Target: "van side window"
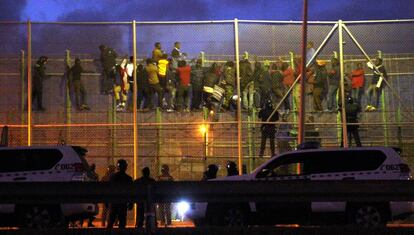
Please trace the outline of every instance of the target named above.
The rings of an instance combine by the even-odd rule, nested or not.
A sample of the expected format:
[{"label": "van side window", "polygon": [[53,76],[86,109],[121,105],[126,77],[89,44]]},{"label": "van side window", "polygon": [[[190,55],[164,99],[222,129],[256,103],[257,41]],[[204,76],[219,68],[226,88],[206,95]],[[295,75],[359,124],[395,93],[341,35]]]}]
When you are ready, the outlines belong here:
[{"label": "van side window", "polygon": [[311,152],[307,153],[308,156],[312,164],[309,164],[309,171],[312,173],[320,173],[343,172],[361,171],[374,170],[379,168],[381,164],[385,161],[386,155],[382,151],[376,150],[348,150],[346,151],[331,151]]},{"label": "van side window", "polygon": [[33,171],[46,170],[50,170],[62,159],[63,155],[59,150],[55,149],[5,149],[0,151],[0,173],[9,172]]},{"label": "van side window", "polygon": [[305,165],[307,160],[302,156],[299,154],[290,154],[284,156],[280,158],[278,158],[271,162],[258,173],[256,177],[259,178],[273,177],[280,176],[296,176],[306,174],[306,169]]}]

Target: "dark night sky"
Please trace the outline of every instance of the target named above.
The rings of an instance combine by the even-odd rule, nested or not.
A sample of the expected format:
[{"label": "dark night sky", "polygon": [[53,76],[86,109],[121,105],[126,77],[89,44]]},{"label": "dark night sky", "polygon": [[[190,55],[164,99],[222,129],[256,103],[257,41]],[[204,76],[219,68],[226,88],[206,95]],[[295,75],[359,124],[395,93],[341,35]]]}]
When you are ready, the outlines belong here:
[{"label": "dark night sky", "polygon": [[[138,21],[183,20],[220,20],[237,18],[242,19],[283,20],[300,20],[302,12],[302,0],[296,0],[169,0],[126,1],[112,0],[0,0],[0,20],[7,21],[13,20],[52,21],[130,21],[134,19]],[[387,19],[414,19],[414,0],[309,0],[309,20],[364,20]]]}]

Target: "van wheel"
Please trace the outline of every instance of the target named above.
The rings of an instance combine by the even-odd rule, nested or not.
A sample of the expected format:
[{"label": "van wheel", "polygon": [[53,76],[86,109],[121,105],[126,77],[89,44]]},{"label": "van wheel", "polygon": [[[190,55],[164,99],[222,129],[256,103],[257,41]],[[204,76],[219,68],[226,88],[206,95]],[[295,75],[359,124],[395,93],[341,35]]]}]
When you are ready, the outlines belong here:
[{"label": "van wheel", "polygon": [[228,209],[224,211],[223,218],[224,224],[228,226],[245,226],[247,221],[247,217],[246,219],[247,214],[241,207],[237,206],[236,207],[232,207],[226,208]]},{"label": "van wheel", "polygon": [[57,227],[65,227],[66,224],[62,214],[59,206],[32,205],[34,206],[26,206],[21,208],[17,210],[21,222],[20,223],[21,227],[37,229],[41,229]]},{"label": "van wheel", "polygon": [[383,206],[372,204],[364,204],[360,205],[352,206],[349,211],[349,218],[351,223],[362,227],[374,227],[383,226],[386,224],[387,220],[387,215],[386,211]]}]

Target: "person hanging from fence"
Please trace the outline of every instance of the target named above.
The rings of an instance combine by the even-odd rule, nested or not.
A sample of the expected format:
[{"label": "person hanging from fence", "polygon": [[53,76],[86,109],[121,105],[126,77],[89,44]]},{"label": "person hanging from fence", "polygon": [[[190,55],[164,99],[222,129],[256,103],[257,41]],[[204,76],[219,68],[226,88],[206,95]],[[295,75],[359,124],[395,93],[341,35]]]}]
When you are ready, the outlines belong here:
[{"label": "person hanging from fence", "polygon": [[322,60],[317,60],[317,62],[315,66],[315,72],[312,95],[313,93],[313,103],[314,111],[318,112],[322,112],[323,110],[322,101],[324,97],[324,95],[327,89],[327,84],[328,74],[327,70],[325,66],[326,62]]},{"label": "person hanging from fence", "polygon": [[129,111],[132,111],[133,101],[133,95],[134,77],[134,73],[136,73],[136,69],[134,67],[134,57],[130,55],[128,63],[126,64],[126,68],[127,78],[129,86],[129,90],[127,96],[127,106]]},{"label": "person hanging from fence", "polygon": [[[165,226],[166,227],[171,225],[172,224],[171,213],[171,203],[160,203],[159,205],[158,203],[160,222],[161,220],[161,226]],[[174,179],[170,174],[169,167],[167,164],[163,164],[161,167],[161,174],[157,177],[157,181],[174,181]]]},{"label": "person hanging from fence", "polygon": [[203,84],[205,73],[204,69],[202,66],[202,61],[201,59],[197,59],[195,64],[191,69],[191,80],[193,96],[192,97],[192,108],[193,110],[197,110],[201,109],[202,100],[203,88]]},{"label": "person hanging from fence", "polygon": [[[270,142],[271,156],[275,156],[275,141],[276,125],[273,123],[262,123],[261,128],[261,144],[259,156],[261,158],[263,157],[266,145],[266,141],[268,138]],[[279,117],[278,111],[274,112],[274,110],[273,105],[271,100],[267,99],[263,108],[260,110],[259,114],[259,118],[260,118],[262,122],[274,122],[278,121]]]},{"label": "person hanging from fence", "polygon": [[148,110],[148,103],[149,105],[151,99],[151,95],[148,78],[148,74],[146,70],[142,64],[138,64],[137,67],[137,107],[140,111],[144,111]]},{"label": "person hanging from fence", "polygon": [[154,48],[152,52],[152,60],[157,64],[160,59],[161,59],[163,54],[165,54],[165,53],[162,49],[161,44],[160,42],[156,42],[154,45]]},{"label": "person hanging from fence", "polygon": [[354,102],[361,106],[362,95],[364,94],[365,80],[365,73],[363,68],[363,64],[360,62],[358,62],[355,69],[351,71],[352,89],[352,95]]},{"label": "person hanging from fence", "polygon": [[164,109],[167,109],[166,93],[167,91],[167,83],[166,79],[169,65],[168,54],[164,53],[160,59],[157,64],[159,82],[161,86],[163,91],[162,96],[162,104],[164,105],[160,106]]},{"label": "person hanging from fence", "polygon": [[329,87],[328,85],[327,102],[327,109],[325,109],[325,112],[334,112],[336,111],[338,106],[337,97],[340,81],[340,75],[339,60],[336,58],[332,58],[331,61],[331,68],[328,72],[328,81]]},{"label": "person hanging from fence", "polygon": [[368,95],[368,104],[365,110],[366,111],[376,111],[379,107],[379,102],[383,89],[385,86],[388,79],[388,76],[385,67],[384,67],[382,58],[376,58],[375,61],[375,65],[372,65],[369,61],[367,64],[373,71],[373,75],[370,86],[369,87],[367,91]]},{"label": "person hanging from fence", "polygon": [[166,111],[169,112],[174,112],[176,106],[177,86],[178,81],[177,80],[177,76],[176,72],[173,68],[173,66],[171,61],[170,59],[167,69],[166,78],[166,83],[164,95],[165,99],[166,107]]},{"label": "person hanging from fence", "polygon": [[[358,147],[362,147],[362,146],[359,133],[358,116],[361,110],[361,108],[359,104],[353,100],[352,96],[347,96],[346,99],[345,108],[346,120],[347,124],[346,126],[347,130],[347,134],[349,146],[353,145],[352,144],[352,140],[354,137],[357,148]],[[341,147],[343,147],[343,134],[342,132],[341,139]],[[342,111],[341,106],[340,104],[339,109],[341,111]]]},{"label": "person hanging from fence", "polygon": [[[281,70],[283,75],[283,82],[285,93],[287,92],[294,83],[295,79],[294,75],[294,71],[292,67],[286,62],[282,62],[281,66]],[[288,114],[290,111],[291,107],[290,103],[291,97],[293,92],[293,88],[289,94],[288,93],[284,101],[284,112]]]},{"label": "person hanging from fence", "polygon": [[116,111],[125,111],[126,107],[127,95],[129,88],[128,77],[126,67],[127,63],[127,59],[126,58],[122,59],[121,64],[116,66],[116,68],[114,80],[114,95],[116,103]]},{"label": "person hanging from fence", "polygon": [[251,109],[253,105],[253,103],[250,104],[249,101],[248,97],[249,91],[249,84],[253,82],[252,78],[253,72],[252,66],[248,58],[248,54],[249,53],[245,52],[242,59],[239,64],[240,76],[240,90],[242,93],[242,108],[245,110]]},{"label": "person hanging from fence", "polygon": [[214,86],[218,84],[220,79],[219,67],[217,63],[212,63],[210,67],[207,71],[203,83],[203,98],[204,106],[205,106],[210,109],[210,105],[212,96],[214,90]]},{"label": "person hanging from fence", "polygon": [[190,89],[191,67],[187,64],[185,60],[182,60],[178,62],[178,68],[176,69],[178,80],[178,87],[177,106],[177,110],[182,112],[183,108],[185,112],[190,112],[191,108],[190,95]]},{"label": "person hanging from fence", "polygon": [[266,101],[271,99],[270,98],[270,80],[268,75],[268,71],[265,71],[262,64],[256,60],[255,64],[255,68],[253,74],[253,99],[254,107],[258,109],[259,109],[264,106]]},{"label": "person hanging from fence", "polygon": [[158,73],[158,69],[155,60],[148,58],[146,61],[146,65],[145,69],[147,73],[148,77],[150,95],[149,98],[149,108],[153,109],[153,96],[157,94],[157,107],[161,108],[162,106],[162,102],[163,90],[159,82]]},{"label": "person hanging from fence", "polygon": [[269,70],[269,77],[271,88],[271,96],[273,104],[277,104],[283,97],[284,96],[285,88],[283,82],[283,75],[281,70],[282,62],[280,61],[276,61],[276,62],[272,64]]},{"label": "person hanging from fence", "polygon": [[[149,215],[151,212],[146,209],[152,207],[152,214],[153,213],[155,213],[155,209],[153,205],[147,205],[146,202],[142,202],[144,203],[138,203],[136,206],[136,218],[135,227],[140,228],[144,227],[144,221],[149,218],[145,215]],[[150,169],[147,167],[145,167],[141,170],[142,176],[134,181],[136,183],[146,186],[155,182],[155,178],[154,180],[150,175]],[[151,215],[154,217],[155,219],[155,215]],[[148,223],[150,221],[147,221],[147,225]]]},{"label": "person hanging from fence", "polygon": [[175,70],[178,66],[178,62],[182,60],[186,60],[187,54],[182,52],[181,51],[181,43],[177,41],[177,42],[174,43],[174,47],[171,52],[171,56],[173,65],[173,67]]},{"label": "person hanging from fence", "polygon": [[45,109],[43,105],[43,81],[49,77],[46,74],[46,68],[45,66],[48,62],[48,57],[44,56],[40,56],[35,65],[34,66],[34,71],[32,85],[32,102],[37,102],[37,110],[40,111],[45,111]]},{"label": "person hanging from fence", "polygon": [[[306,55],[306,63],[308,64],[315,53],[316,52],[314,48],[314,45],[313,41],[309,41],[307,42]],[[309,64],[311,65],[314,63]]]},{"label": "person hanging from fence", "polygon": [[116,64],[116,59],[118,56],[115,50],[111,48],[104,45],[100,45],[99,48],[101,53],[100,55],[100,59],[103,69],[103,77],[101,81],[101,93],[104,94],[112,94],[114,76],[115,74],[114,72]]},{"label": "person hanging from fence", "polygon": [[[128,203],[111,203],[110,206],[109,220],[107,226],[107,228],[112,228],[117,218],[119,223],[118,226],[120,228],[125,228],[126,224],[127,214],[127,210],[131,210],[132,208],[132,204]],[[117,167],[118,171],[111,176],[109,182],[118,183],[127,183],[132,182],[132,177],[130,176],[126,173],[128,165],[127,161],[123,159],[121,159],[117,161]]]},{"label": "person hanging from fence", "polygon": [[230,109],[231,101],[234,94],[234,91],[236,79],[236,73],[233,61],[227,61],[223,68],[223,79],[222,81],[224,90],[225,90],[223,101],[223,108],[227,110]]},{"label": "person hanging from fence", "polygon": [[73,66],[70,69],[68,75],[69,73],[69,83],[72,85],[75,97],[76,106],[78,110],[90,110],[89,106],[87,104],[87,92],[81,79],[82,73],[86,72],[81,65],[81,61],[79,58],[75,58],[75,62]]}]

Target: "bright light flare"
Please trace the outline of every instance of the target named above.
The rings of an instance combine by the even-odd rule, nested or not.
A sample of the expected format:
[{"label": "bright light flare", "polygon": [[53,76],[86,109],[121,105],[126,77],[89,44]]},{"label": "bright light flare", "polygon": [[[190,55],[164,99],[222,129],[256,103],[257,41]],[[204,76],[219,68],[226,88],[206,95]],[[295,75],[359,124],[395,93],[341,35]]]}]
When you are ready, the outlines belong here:
[{"label": "bright light flare", "polygon": [[188,202],[184,201],[179,201],[181,202],[177,203],[176,207],[179,214],[181,218],[181,221],[185,220],[184,219],[185,214],[187,213],[190,208],[190,204]]},{"label": "bright light flare", "polygon": [[208,130],[208,126],[205,124],[201,124],[199,128],[199,130],[202,135],[206,134]]}]

